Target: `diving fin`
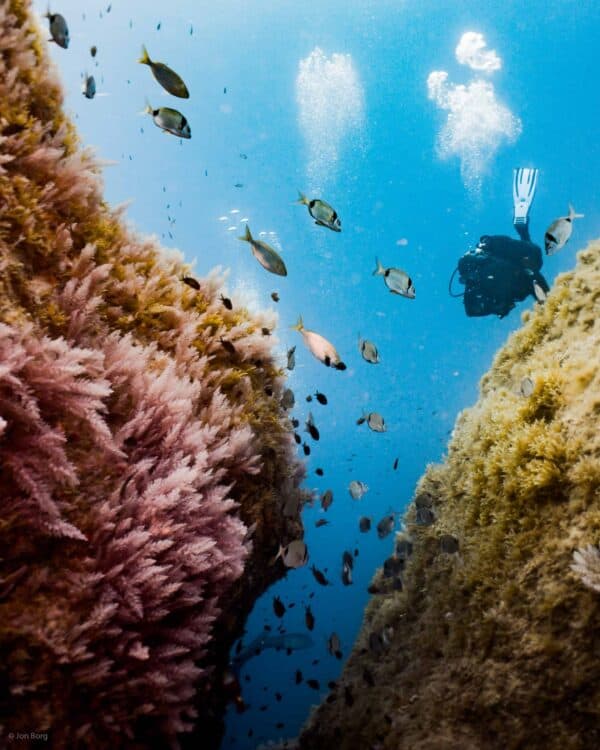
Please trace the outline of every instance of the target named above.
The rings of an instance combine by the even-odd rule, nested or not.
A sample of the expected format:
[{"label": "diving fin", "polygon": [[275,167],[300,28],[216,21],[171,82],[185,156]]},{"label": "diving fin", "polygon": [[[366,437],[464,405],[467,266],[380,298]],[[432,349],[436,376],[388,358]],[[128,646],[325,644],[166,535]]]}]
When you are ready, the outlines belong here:
[{"label": "diving fin", "polygon": [[539,170],[534,168],[520,168],[514,169],[513,190],[514,215],[513,222],[515,226],[527,224],[529,211],[535,194]]}]

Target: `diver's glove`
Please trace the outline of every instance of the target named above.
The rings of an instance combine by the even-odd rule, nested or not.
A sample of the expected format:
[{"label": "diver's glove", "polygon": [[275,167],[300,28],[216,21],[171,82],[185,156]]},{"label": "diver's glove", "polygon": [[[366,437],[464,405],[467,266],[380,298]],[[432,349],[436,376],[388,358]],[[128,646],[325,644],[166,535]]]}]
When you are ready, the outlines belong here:
[{"label": "diver's glove", "polygon": [[529,212],[535,193],[539,170],[534,168],[519,168],[514,170],[513,189],[514,215],[513,220],[514,226],[523,225],[527,225]]}]

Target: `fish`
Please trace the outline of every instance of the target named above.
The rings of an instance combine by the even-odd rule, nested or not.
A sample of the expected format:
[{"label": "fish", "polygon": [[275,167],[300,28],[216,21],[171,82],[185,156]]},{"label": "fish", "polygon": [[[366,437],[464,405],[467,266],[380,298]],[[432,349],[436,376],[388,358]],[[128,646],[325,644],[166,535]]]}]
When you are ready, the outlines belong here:
[{"label": "fish", "polygon": [[312,395],[307,395],[306,397],[306,401],[308,402],[312,402],[313,398],[312,400]]},{"label": "fish", "polygon": [[191,139],[191,130],[188,122],[184,115],[177,110],[167,107],[161,107],[157,109],[153,109],[151,105],[147,102],[144,112],[151,115],[156,126],[166,132],[185,139]]},{"label": "fish", "polygon": [[193,289],[197,291],[199,291],[201,287],[199,283],[195,278],[187,276],[182,277],[183,284],[184,283]]},{"label": "fish", "polygon": [[271,331],[270,329],[266,327],[262,327],[261,330],[262,335],[265,336],[269,336],[271,335]]},{"label": "fish", "polygon": [[364,360],[369,363],[373,364],[377,364],[380,362],[379,355],[377,348],[374,343],[368,340],[364,339],[359,339],[359,350]]},{"label": "fish", "polygon": [[315,623],[315,619],[311,609],[310,604],[305,607],[305,623],[308,630],[313,631]]},{"label": "fish", "polygon": [[296,325],[291,328],[301,333],[305,345],[313,355],[316,358],[328,367],[332,366],[338,369],[345,369],[345,365],[341,361],[340,357],[334,346],[326,339],[321,335],[304,327],[302,316],[300,316]]},{"label": "fish", "polygon": [[302,440],[301,436],[296,433],[294,433],[294,438],[296,443],[299,445],[301,444]]},{"label": "fish", "polygon": [[310,648],[315,644],[310,636],[305,633],[288,633],[277,635],[268,635],[263,633],[258,636],[242,651],[240,642],[240,649],[230,665],[233,671],[238,673],[244,663],[255,656],[259,655],[263,650],[272,649],[279,651],[282,650],[289,652]]},{"label": "fish", "polygon": [[413,544],[411,540],[405,536],[397,535],[397,539],[395,547],[395,552],[396,556],[400,558],[405,560],[412,555],[413,549]]},{"label": "fish", "polygon": [[331,585],[329,582],[323,573],[323,572],[318,569],[312,564],[311,571],[315,579],[320,585],[325,586]]},{"label": "fish", "polygon": [[368,490],[369,488],[365,483],[359,480],[352,480],[348,487],[349,493],[353,500],[360,500]]},{"label": "fish", "polygon": [[318,680],[314,679],[308,679],[307,681],[306,679],[306,684],[310,687],[315,690],[319,690],[320,688],[320,684]]},{"label": "fish", "polygon": [[243,188],[245,184],[237,182],[239,183],[235,183],[234,186],[236,188]]},{"label": "fish", "polygon": [[232,300],[228,298],[221,294],[220,299],[224,307],[228,310],[232,310],[233,309]]},{"label": "fish", "polygon": [[318,476],[322,477],[324,474],[324,472],[322,468],[318,467],[315,471],[315,474]]},{"label": "fish", "polygon": [[405,564],[405,559],[394,556],[391,556],[384,561],[383,568],[383,574],[384,578],[389,578],[397,576],[403,571]]},{"label": "fish", "polygon": [[221,337],[220,342],[221,344],[226,351],[231,354],[235,354],[236,352],[235,346],[229,341],[225,340]]},{"label": "fish", "polygon": [[283,392],[281,400],[281,406],[286,410],[292,409],[295,404],[295,399],[294,394],[292,390],[287,387]]},{"label": "fish", "polygon": [[459,542],[457,538],[450,534],[443,534],[440,538],[440,547],[441,551],[447,554],[453,554],[459,552]]},{"label": "fish", "polygon": [[396,469],[397,471],[399,460],[399,458],[397,457],[394,462],[393,467],[394,472]]},{"label": "fish", "polygon": [[284,546],[280,545],[276,556],[273,562],[280,558],[282,559],[283,563],[286,567],[295,569],[304,566],[308,562],[309,556],[307,545],[303,540],[297,539]]},{"label": "fish", "polygon": [[322,527],[322,526],[330,524],[328,523],[330,522],[326,519],[322,518],[320,519],[318,519],[315,523],[315,527],[318,528]]},{"label": "fish", "polygon": [[303,451],[305,456],[307,456],[311,454],[310,446],[305,443],[303,443]]},{"label": "fish", "polygon": [[82,87],[82,94],[88,99],[94,99],[96,92],[96,85],[95,80],[93,75],[87,75],[86,73]]},{"label": "fish", "polygon": [[304,194],[299,191],[299,198],[296,203],[307,206],[309,213],[317,225],[325,227],[336,232],[341,232],[341,222],[337,213],[328,203],[319,199],[308,199]]},{"label": "fish", "polygon": [[247,160],[248,156],[244,153],[240,153],[239,156],[241,159],[246,160]]},{"label": "fish", "polygon": [[283,603],[279,597],[277,596],[273,598],[273,609],[275,614],[278,618],[282,618],[284,616],[286,609]]},{"label": "fish", "polygon": [[311,437],[314,441],[319,441],[320,437],[319,431],[314,422],[313,414],[309,412],[309,414],[306,423],[305,431],[309,433]]},{"label": "fish", "polygon": [[433,524],[435,520],[435,516],[433,512],[430,508],[426,507],[418,507],[416,514],[416,524],[422,526],[429,526]]},{"label": "fish", "polygon": [[287,369],[290,371],[294,370],[295,366],[295,357],[296,345],[287,350]]},{"label": "fish", "polygon": [[327,643],[327,649],[329,654],[336,657],[338,659],[342,659],[341,642],[339,636],[334,631],[329,637]]},{"label": "fish", "polygon": [[320,393],[318,390],[315,394],[315,396],[316,400],[322,405],[326,405],[328,404],[328,400],[324,393]]},{"label": "fish", "polygon": [[298,428],[299,424],[299,420],[295,418],[294,417],[291,421],[292,425],[294,428]]},{"label": "fish", "polygon": [[363,670],[362,677],[365,683],[371,687],[375,687],[375,680],[372,673],[369,669],[365,667]]},{"label": "fish", "polygon": [[359,529],[361,533],[365,533],[371,530],[371,518],[363,516],[359,520]]},{"label": "fish", "polygon": [[533,293],[538,303],[544,303],[547,298],[547,293],[538,282],[534,280],[533,283]]},{"label": "fish", "polygon": [[383,433],[381,432],[386,432],[385,421],[381,414],[375,412],[371,412],[359,418],[356,423],[360,425],[366,422],[369,428],[373,431]]},{"label": "fish", "polygon": [[52,14],[49,9],[45,15],[45,16],[49,21],[49,29],[51,37],[50,41],[55,43],[63,49],[68,49],[70,41],[69,29],[65,19],[60,13]]},{"label": "fish", "polygon": [[521,380],[520,387],[520,392],[522,396],[527,397],[531,396],[533,392],[534,388],[534,382],[530,377],[526,376]]},{"label": "fish", "polygon": [[156,81],[169,93],[177,97],[186,99],[190,96],[186,85],[179,75],[164,63],[152,61],[149,56],[146,47],[142,45],[142,55],[138,62],[149,66]]},{"label": "fish", "polygon": [[300,670],[296,670],[295,675],[295,684],[300,684],[303,680],[303,676],[301,671]]},{"label": "fish", "polygon": [[345,564],[344,564],[342,568],[341,580],[344,586],[352,585],[352,568]]},{"label": "fish", "polygon": [[384,642],[382,637],[380,633],[376,631],[372,631],[369,636],[369,649],[373,654],[377,655],[381,655],[384,650]]},{"label": "fish", "polygon": [[343,565],[347,566],[351,569],[353,569],[354,560],[352,554],[346,550],[343,553],[342,559]]},{"label": "fish", "polygon": [[96,45],[92,45],[90,49],[90,54],[92,58],[96,57],[97,53],[97,49]]},{"label": "fish", "polygon": [[255,240],[252,236],[249,226],[246,223],[244,236],[238,237],[240,241],[248,242],[251,246],[253,254],[260,264],[268,271],[274,274],[282,276],[287,276],[287,270],[284,262],[278,253],[272,247],[262,240]]},{"label": "fish", "polygon": [[382,539],[388,536],[392,531],[394,527],[395,522],[395,518],[394,514],[388,514],[379,521],[377,525],[377,533],[379,538]]},{"label": "fish", "polygon": [[280,300],[279,294],[276,292],[272,292],[271,295],[271,299],[276,303],[278,303]]},{"label": "fish", "polygon": [[376,257],[376,268],[372,275],[380,275],[384,277],[384,281],[390,292],[410,299],[414,299],[416,295],[414,284],[408,274],[403,270],[396,268],[385,268]]},{"label": "fish", "polygon": [[572,205],[569,203],[569,216],[561,217],[551,223],[546,232],[544,238],[546,255],[553,255],[562,249],[567,243],[571,236],[573,227],[573,219],[578,218],[584,218],[583,214],[576,213]]},{"label": "fish", "polygon": [[333,493],[331,489],[327,489],[323,494],[321,498],[321,508],[325,511],[332,505],[333,501]]}]

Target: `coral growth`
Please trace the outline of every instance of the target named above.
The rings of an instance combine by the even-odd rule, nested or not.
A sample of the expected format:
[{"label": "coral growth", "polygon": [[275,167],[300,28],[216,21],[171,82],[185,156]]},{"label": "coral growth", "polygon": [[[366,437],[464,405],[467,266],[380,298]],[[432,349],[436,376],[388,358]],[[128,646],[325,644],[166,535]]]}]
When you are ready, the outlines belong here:
[{"label": "coral growth", "polygon": [[[444,464],[428,467],[404,520],[414,548],[404,563],[402,591],[387,589],[381,571],[374,580],[377,594],[367,608],[362,631],[337,688],[313,714],[298,741],[301,750],[413,749],[503,750],[507,748],[591,750],[600,746],[600,589],[598,540],[600,536],[600,320],[600,242],[579,253],[575,271],[559,276],[545,304],[524,315],[524,326],[509,339],[482,382],[479,402],[459,416]],[[390,643],[374,649],[385,632]],[[532,381],[534,389],[520,387],[526,377]]]},{"label": "coral growth", "polygon": [[[48,731],[55,748],[175,746],[179,735],[222,710],[218,688],[226,652],[253,600],[281,570],[264,565],[274,543],[299,534],[300,476],[289,424],[280,403],[284,379],[274,360],[271,339],[261,336],[262,316],[252,317],[243,309],[225,310],[219,299],[221,281],[216,275],[200,280],[199,292],[180,281],[190,270],[150,241],[134,236],[102,201],[97,166],[90,154],[80,149],[72,128],[62,115],[60,87],[48,70],[48,60],[31,19],[28,1],[13,0],[0,4],[0,624],[0,738],[10,731]],[[285,518],[282,508],[293,504],[297,513]],[[224,338],[235,344],[231,351],[222,346]]]}]

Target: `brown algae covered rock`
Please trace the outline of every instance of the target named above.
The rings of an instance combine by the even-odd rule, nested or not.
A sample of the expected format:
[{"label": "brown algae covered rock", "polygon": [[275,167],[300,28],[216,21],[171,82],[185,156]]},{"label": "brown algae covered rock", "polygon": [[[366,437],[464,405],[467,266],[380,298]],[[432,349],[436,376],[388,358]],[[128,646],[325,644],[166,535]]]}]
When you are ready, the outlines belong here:
[{"label": "brown algae covered rock", "polygon": [[302,750],[441,749],[503,750],[507,748],[591,750],[600,744],[600,283],[600,241],[579,253],[575,271],[559,276],[545,304],[524,315],[524,326],[510,337],[482,381],[479,402],[459,415],[444,463],[427,468],[405,518],[406,530],[400,550],[412,548],[403,566],[401,590],[387,588],[382,573],[377,573],[360,636],[336,689],[311,716],[298,741]]}]

